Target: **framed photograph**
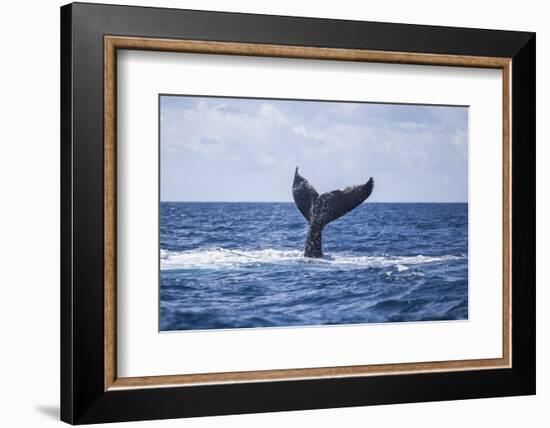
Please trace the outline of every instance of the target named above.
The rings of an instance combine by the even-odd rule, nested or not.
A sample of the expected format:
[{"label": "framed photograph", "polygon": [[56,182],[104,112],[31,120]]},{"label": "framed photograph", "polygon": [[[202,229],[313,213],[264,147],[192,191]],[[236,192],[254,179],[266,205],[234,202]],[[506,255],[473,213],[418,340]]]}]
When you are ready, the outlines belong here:
[{"label": "framed photograph", "polygon": [[75,3],[61,8],[61,232],[61,420],[75,424],[535,394],[535,37],[534,33]]}]

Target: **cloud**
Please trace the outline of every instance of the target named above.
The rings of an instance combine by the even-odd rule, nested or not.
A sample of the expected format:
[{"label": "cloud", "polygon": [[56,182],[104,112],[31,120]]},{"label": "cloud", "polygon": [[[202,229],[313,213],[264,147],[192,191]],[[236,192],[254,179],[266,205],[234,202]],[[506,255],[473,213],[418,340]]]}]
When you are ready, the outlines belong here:
[{"label": "cloud", "polygon": [[291,184],[294,167],[298,165],[305,176],[322,192],[366,181],[372,175],[378,183],[372,201],[463,201],[467,199],[468,114],[465,107],[456,107],[247,99],[163,96],[161,102],[161,196],[162,200],[261,201],[292,200]]}]

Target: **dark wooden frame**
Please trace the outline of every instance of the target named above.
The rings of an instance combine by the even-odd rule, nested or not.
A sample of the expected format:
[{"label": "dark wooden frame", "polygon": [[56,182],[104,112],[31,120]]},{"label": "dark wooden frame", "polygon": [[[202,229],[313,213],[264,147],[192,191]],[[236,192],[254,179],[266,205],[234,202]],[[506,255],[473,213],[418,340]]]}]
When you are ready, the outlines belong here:
[{"label": "dark wooden frame", "polygon": [[[72,4],[61,8],[61,352],[61,419],[71,424],[332,407],[529,394],[535,393],[535,35],[530,33],[241,14],[85,4]],[[233,49],[233,54],[453,65],[502,68],[504,79],[504,128],[505,278],[510,278],[505,313],[504,339],[509,342],[502,364],[435,368],[429,364],[411,370],[388,368],[381,370],[352,371],[348,377],[315,367],[308,376],[268,372],[256,377],[231,375],[225,379],[208,378],[206,385],[183,379],[152,379],[117,383],[114,360],[116,316],[113,303],[115,262],[114,221],[116,170],[114,165],[116,116],[112,59],[117,48],[205,52],[218,53]],[[143,388],[151,384],[163,388]],[[505,248],[510,239],[514,247]]]}]

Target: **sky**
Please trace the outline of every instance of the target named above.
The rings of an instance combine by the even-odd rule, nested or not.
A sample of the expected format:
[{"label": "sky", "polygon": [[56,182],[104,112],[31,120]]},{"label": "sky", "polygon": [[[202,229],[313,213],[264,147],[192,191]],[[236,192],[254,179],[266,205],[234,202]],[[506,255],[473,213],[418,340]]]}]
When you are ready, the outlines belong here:
[{"label": "sky", "polygon": [[259,202],[292,201],[292,184],[295,167],[321,193],[362,183],[373,177],[376,185],[369,202],[468,202],[468,107],[290,100],[160,95],[160,168],[162,201],[246,201]]}]

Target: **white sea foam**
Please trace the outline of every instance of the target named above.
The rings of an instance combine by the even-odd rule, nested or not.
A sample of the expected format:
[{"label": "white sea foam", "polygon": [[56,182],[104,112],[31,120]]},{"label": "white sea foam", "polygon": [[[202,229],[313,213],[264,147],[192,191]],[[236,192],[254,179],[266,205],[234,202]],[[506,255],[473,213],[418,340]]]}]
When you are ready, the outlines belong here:
[{"label": "white sea foam", "polygon": [[394,268],[399,272],[408,270],[410,266],[438,263],[463,259],[462,257],[452,255],[434,256],[417,255],[413,256],[363,256],[340,254],[329,254],[321,259],[309,259],[303,257],[303,252],[296,250],[288,251],[269,249],[244,251],[219,248],[176,252],[172,251],[161,250],[161,270],[196,269],[214,269],[247,267],[260,264],[277,265],[285,265],[300,264],[305,267],[356,268]]}]

